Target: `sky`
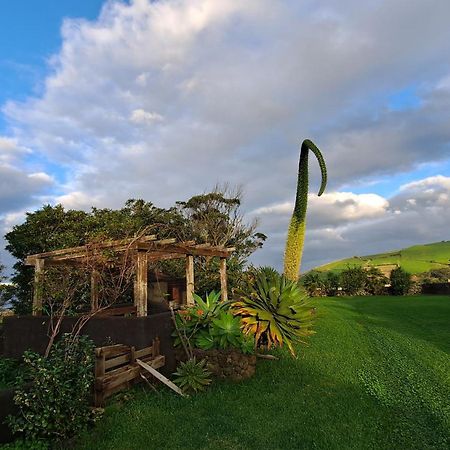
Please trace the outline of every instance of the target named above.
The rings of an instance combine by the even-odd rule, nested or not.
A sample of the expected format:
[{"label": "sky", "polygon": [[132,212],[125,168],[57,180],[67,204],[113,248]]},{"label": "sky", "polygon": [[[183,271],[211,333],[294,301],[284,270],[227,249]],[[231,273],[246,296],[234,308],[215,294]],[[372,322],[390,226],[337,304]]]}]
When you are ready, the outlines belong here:
[{"label": "sky", "polygon": [[[259,218],[259,230],[269,236],[264,248],[255,253],[252,262],[281,268],[286,233],[294,201],[300,143],[308,137],[320,147],[327,163],[329,179],[326,194],[316,197],[320,182],[317,162],[310,157],[310,189],[303,271],[335,259],[402,248],[406,246],[450,239],[450,4],[449,0],[370,0],[366,1],[258,0],[165,0],[155,1],[43,0],[38,2],[2,0],[0,12],[0,231],[2,235],[42,205],[62,203],[66,208],[119,207],[129,198],[142,198],[164,208],[225,182],[243,187],[246,218]],[[0,250],[0,262],[10,265],[12,261],[6,251]]]}]

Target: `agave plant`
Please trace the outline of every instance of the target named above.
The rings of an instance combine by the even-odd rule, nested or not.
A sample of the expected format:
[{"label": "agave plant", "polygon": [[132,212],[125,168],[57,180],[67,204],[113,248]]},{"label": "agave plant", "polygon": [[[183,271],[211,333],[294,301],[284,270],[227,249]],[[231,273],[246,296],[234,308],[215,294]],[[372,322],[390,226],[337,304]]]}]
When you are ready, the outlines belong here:
[{"label": "agave plant", "polygon": [[297,188],[295,204],[293,214],[289,225],[284,258],[284,274],[289,280],[297,281],[299,273],[303,251],[306,223],[307,200],[309,187],[308,182],[308,161],[309,149],[313,152],[317,159],[321,170],[322,180],[318,195],[321,196],[325,189],[327,181],[327,173],[324,159],[320,151],[311,140],[308,139],[303,141],[301,148],[297,184]]},{"label": "agave plant", "polygon": [[312,308],[306,303],[306,297],[301,291],[297,283],[289,279],[270,268],[260,268],[238,294],[240,299],[233,303],[234,313],[241,317],[242,329],[245,335],[253,335],[257,346],[264,346],[268,348],[287,345],[292,355],[295,356],[294,344],[304,342],[303,338],[312,334]]},{"label": "agave plant", "polygon": [[206,360],[197,361],[195,357],[185,362],[181,362],[175,373],[174,372],[175,377],[174,381],[184,392],[188,393],[192,392],[196,393],[205,390],[208,385],[211,384],[211,372],[208,371],[206,367]]}]

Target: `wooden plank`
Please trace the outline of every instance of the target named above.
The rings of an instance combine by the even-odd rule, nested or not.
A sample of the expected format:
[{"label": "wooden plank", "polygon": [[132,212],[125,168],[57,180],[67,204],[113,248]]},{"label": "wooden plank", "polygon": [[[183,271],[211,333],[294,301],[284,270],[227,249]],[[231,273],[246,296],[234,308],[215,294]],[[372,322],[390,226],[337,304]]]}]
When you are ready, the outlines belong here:
[{"label": "wooden plank", "polygon": [[223,247],[201,247],[197,248],[195,244],[185,244],[181,243],[175,244],[170,244],[158,246],[154,245],[154,243],[137,243],[137,248],[141,250],[147,250],[151,256],[153,251],[163,251],[166,253],[180,253],[184,255],[188,255],[189,254],[197,256],[213,256],[226,257],[230,256],[230,251]]},{"label": "wooden plank", "polygon": [[43,292],[44,270],[44,259],[37,259],[35,266],[34,281],[33,302],[32,311],[32,315],[36,316],[40,316],[42,314],[43,300]]},{"label": "wooden plank", "polygon": [[140,350],[135,351],[135,359],[137,358],[141,359],[147,356],[152,355],[153,355],[153,346],[149,346]]},{"label": "wooden plank", "polygon": [[130,362],[131,361],[131,357],[130,353],[127,353],[127,354],[106,360],[105,363],[105,370],[110,369]]},{"label": "wooden plank", "polygon": [[136,271],[137,289],[136,291],[137,295],[137,299],[135,299],[135,303],[137,308],[137,317],[143,317],[147,316],[148,287],[148,268],[147,253],[140,251],[137,255],[137,264]]},{"label": "wooden plank", "polygon": [[[139,242],[148,242],[153,241],[157,239],[157,235],[146,235],[148,236],[143,236],[138,239],[136,238],[129,238],[104,242],[96,245],[88,244],[81,246],[62,249],[30,255],[27,258],[26,265],[34,265],[34,260],[39,258],[43,258],[59,256],[80,253],[84,253],[88,250],[94,247],[100,249],[104,249],[113,247],[122,246],[133,243],[134,241]],[[29,259],[30,263],[27,263]]]},{"label": "wooden plank", "polygon": [[137,358],[136,363],[138,364],[143,368],[149,372],[156,378],[160,381],[162,382],[175,392],[182,396],[186,396],[185,395],[181,389],[163,375],[160,373],[150,365],[144,362]]},{"label": "wooden plank", "polygon": [[221,294],[221,298],[224,303],[228,300],[227,281],[227,276],[226,267],[227,269],[226,262],[226,258],[221,258],[220,261],[220,276]]},{"label": "wooden plank", "polygon": [[193,296],[194,290],[194,259],[192,255],[187,255],[186,260],[186,297],[187,305],[191,306],[194,305],[194,300]]},{"label": "wooden plank", "polygon": [[121,344],[115,344],[117,345],[106,346],[97,348],[95,352],[100,351],[105,355],[105,358],[108,358],[117,356],[121,355],[130,351],[130,346]]},{"label": "wooden plank", "polygon": [[95,311],[98,309],[99,303],[99,285],[100,275],[98,271],[94,269],[91,273],[91,311]]}]

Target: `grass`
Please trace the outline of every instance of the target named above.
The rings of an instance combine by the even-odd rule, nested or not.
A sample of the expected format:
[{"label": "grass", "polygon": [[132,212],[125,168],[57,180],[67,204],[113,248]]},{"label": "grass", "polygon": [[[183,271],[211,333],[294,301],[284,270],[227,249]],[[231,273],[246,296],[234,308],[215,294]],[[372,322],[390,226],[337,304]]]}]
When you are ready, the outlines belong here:
[{"label": "grass", "polygon": [[339,272],[345,269],[348,265],[353,266],[363,266],[368,265],[375,266],[395,264],[399,265],[408,272],[415,274],[426,272],[432,269],[448,268],[450,259],[450,240],[430,244],[413,246],[399,251],[359,257],[354,257],[332,262],[328,264],[316,268],[316,270],[323,271],[328,271],[330,270]]},{"label": "grass", "polygon": [[180,398],[162,388],[160,394],[136,390],[133,400],[108,406],[104,420],[77,441],[77,449],[139,449],[146,448],[183,449],[400,449],[447,449],[449,445],[450,411],[450,360],[449,297],[417,297],[382,297],[319,299],[315,301],[318,310],[317,333],[310,340],[310,345],[301,349],[299,359],[293,360],[284,352],[280,361],[260,361],[254,378],[241,384],[217,383],[207,392],[188,399]]}]

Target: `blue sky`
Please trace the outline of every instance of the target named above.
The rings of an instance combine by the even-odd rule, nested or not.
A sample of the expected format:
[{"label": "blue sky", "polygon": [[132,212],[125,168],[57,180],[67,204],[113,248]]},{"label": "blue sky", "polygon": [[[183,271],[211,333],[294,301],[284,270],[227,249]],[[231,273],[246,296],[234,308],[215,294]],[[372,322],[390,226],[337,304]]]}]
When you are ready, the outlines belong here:
[{"label": "blue sky", "polygon": [[[280,267],[284,240],[294,194],[299,142],[308,136],[318,143],[326,158],[330,180],[327,193],[319,199],[311,194],[304,263],[305,269],[333,259],[450,238],[448,229],[450,202],[450,30],[447,23],[450,7],[448,0],[433,0],[432,7],[419,0],[312,2],[256,0],[237,2],[226,0],[169,0],[151,1],[45,0],[38,3],[23,0],[2,3],[0,18],[0,227],[2,234],[24,218],[25,212],[39,208],[44,203],[63,203],[67,208],[118,207],[129,197],[142,197],[164,207],[225,181],[244,186],[245,206],[249,218],[259,217],[261,230],[270,236],[266,246],[255,255],[254,262]],[[311,160],[312,192],[316,190],[319,170]],[[8,254],[0,252],[0,261],[11,263]]]}]

